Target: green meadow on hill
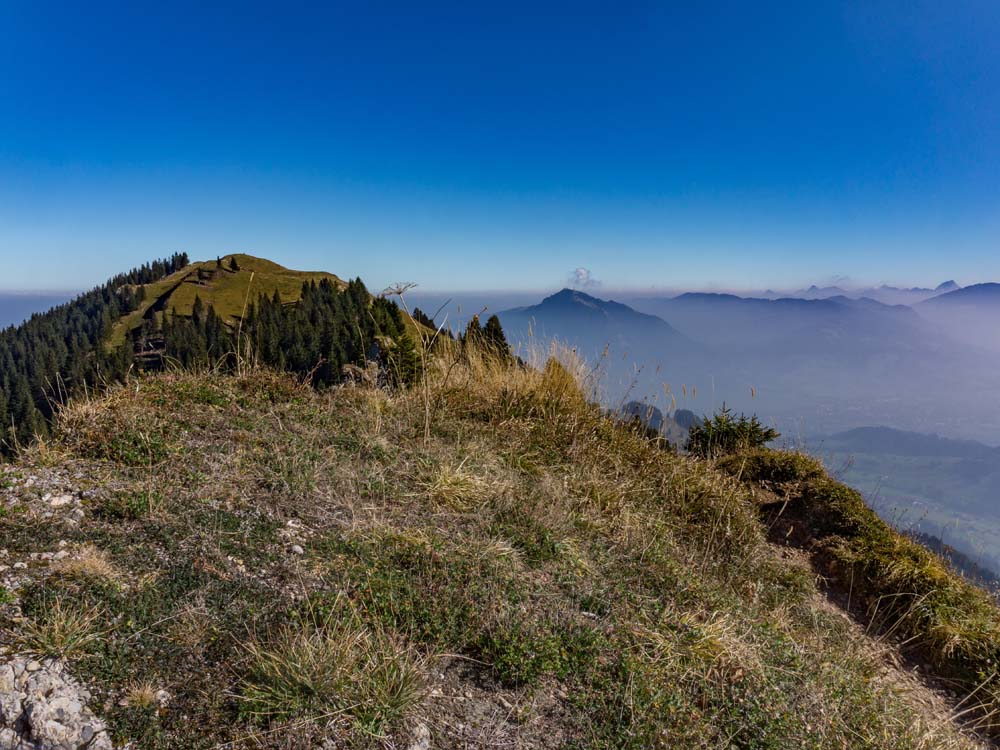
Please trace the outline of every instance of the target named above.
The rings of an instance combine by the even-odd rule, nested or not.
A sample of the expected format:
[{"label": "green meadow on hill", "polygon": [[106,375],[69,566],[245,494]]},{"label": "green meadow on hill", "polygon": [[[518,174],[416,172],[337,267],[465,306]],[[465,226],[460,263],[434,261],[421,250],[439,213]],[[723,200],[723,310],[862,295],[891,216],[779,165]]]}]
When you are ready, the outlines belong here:
[{"label": "green meadow on hill", "polygon": [[344,282],[332,274],[290,271],[268,261],[244,255],[231,255],[208,262],[191,263],[187,255],[180,253],[125,272],[65,303],[0,332],[0,452],[9,453],[18,445],[48,434],[59,406],[78,395],[103,390],[133,374],[178,367],[232,372],[250,363],[290,372],[323,387],[342,382],[354,368],[364,371],[370,363],[386,378],[409,383],[418,370],[416,339],[428,332],[387,297],[370,293],[360,279]]},{"label": "green meadow on hill", "polygon": [[185,317],[191,316],[197,296],[207,306],[211,305],[227,325],[234,325],[244,313],[247,304],[262,296],[272,297],[276,292],[284,303],[295,303],[300,299],[303,283],[328,280],[339,286],[346,284],[336,276],[326,272],[310,272],[290,270],[268,260],[240,253],[223,256],[216,260],[191,263],[175,273],[143,287],[144,299],[137,309],[122,318],[113,328],[109,342],[113,347],[124,343],[129,332],[140,326],[150,309],[159,312],[167,311]]}]

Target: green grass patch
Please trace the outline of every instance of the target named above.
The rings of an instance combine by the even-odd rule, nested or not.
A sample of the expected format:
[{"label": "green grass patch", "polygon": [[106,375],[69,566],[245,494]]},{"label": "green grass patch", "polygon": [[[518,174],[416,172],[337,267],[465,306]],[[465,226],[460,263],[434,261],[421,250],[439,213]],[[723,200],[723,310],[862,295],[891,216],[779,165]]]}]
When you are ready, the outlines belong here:
[{"label": "green grass patch", "polygon": [[523,608],[532,608],[537,586],[531,578],[519,575],[512,560],[494,557],[486,548],[455,547],[433,538],[408,538],[388,534],[375,540],[330,540],[325,549],[336,551],[336,569],[349,572],[352,600],[367,620],[401,633],[432,650],[462,653],[488,664],[496,677],[506,684],[535,684],[545,675],[563,676],[596,658],[600,636],[589,626],[571,622],[565,612],[538,610],[525,619]]},{"label": "green grass patch", "polygon": [[287,621],[268,637],[245,644],[249,663],[239,696],[241,713],[255,722],[267,723],[275,720],[310,719],[322,723],[333,718],[347,718],[361,735],[380,738],[399,725],[421,700],[424,692],[421,658],[383,630],[366,626],[349,608],[334,606],[317,618],[314,613]]},{"label": "green grass patch", "polygon": [[123,520],[130,521],[144,518],[163,507],[164,499],[158,492],[142,490],[143,491],[133,491],[117,492],[106,498],[94,508],[99,517],[108,520]]}]

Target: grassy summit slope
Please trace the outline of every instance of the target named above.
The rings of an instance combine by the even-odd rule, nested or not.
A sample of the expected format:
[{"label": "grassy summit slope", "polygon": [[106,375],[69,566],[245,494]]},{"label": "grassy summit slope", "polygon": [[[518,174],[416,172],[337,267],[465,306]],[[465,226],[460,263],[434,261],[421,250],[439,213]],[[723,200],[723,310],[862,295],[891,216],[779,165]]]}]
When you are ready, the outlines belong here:
[{"label": "grassy summit slope", "polygon": [[860,493],[830,478],[817,461],[800,454],[761,450],[723,459],[719,466],[763,491],[761,506],[776,536],[805,550],[832,588],[849,597],[848,604],[870,628],[899,638],[903,652],[925,661],[928,669],[975,699],[967,707],[971,713],[986,713],[986,722],[997,729],[996,712],[1000,703],[1000,611],[994,597],[955,574],[939,556],[890,527],[865,503]]},{"label": "grassy summit slope", "polygon": [[855,625],[818,596],[811,568],[768,542],[749,489],[705,463],[667,453],[654,441],[607,418],[586,400],[570,371],[554,362],[538,370],[473,359],[432,368],[429,388],[402,392],[351,386],[318,393],[266,371],[241,377],[172,374],[140,379],[93,402],[78,402],[63,413],[55,440],[35,446],[0,475],[0,533],[9,561],[23,561],[0,592],[0,641],[19,651],[61,655],[91,688],[117,742],[144,748],[404,747],[429,734],[433,747],[604,748],[971,748],[976,746],[914,696]]},{"label": "grassy summit slope", "polygon": [[[228,324],[234,324],[242,314],[247,301],[253,301],[263,295],[270,297],[277,292],[285,303],[293,303],[299,300],[303,283],[328,279],[342,285],[343,281],[334,275],[326,272],[311,272],[290,270],[271,261],[243,254],[235,254],[222,257],[221,269],[215,260],[193,263],[176,273],[156,283],[145,285],[145,300],[141,306],[116,324],[111,337],[111,346],[121,344],[129,331],[137,327],[150,312],[174,311],[180,316],[190,316],[197,296],[207,305],[212,305],[219,316]],[[236,260],[239,270],[232,271],[229,264],[232,259]]]}]

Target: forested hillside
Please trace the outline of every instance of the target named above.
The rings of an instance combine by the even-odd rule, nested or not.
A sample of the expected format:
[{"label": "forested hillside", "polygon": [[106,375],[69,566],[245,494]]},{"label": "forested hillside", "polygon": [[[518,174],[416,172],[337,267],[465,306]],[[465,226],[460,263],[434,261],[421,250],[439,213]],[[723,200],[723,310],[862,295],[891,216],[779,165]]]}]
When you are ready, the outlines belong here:
[{"label": "forested hillside", "polygon": [[384,298],[371,296],[359,278],[342,288],[327,280],[304,282],[298,303],[285,304],[278,292],[249,305],[241,326],[234,328],[197,296],[190,317],[175,314],[165,315],[161,328],[164,348],[155,352],[163,367],[175,363],[187,368],[210,365],[232,368],[238,359],[251,359],[255,362],[309,377],[313,384],[320,387],[340,382],[346,364],[362,365],[367,361],[379,361],[385,378],[409,383],[419,366],[416,348],[406,331],[401,312],[395,303]]},{"label": "forested hillside", "polygon": [[68,303],[0,333],[0,433],[4,452],[45,433],[59,404],[81,392],[121,381],[129,371],[211,367],[229,371],[252,362],[296,373],[320,388],[342,380],[345,365],[379,364],[378,376],[392,381],[410,381],[418,369],[418,355],[399,308],[390,300],[371,296],[360,279],[346,283],[331,274],[294,272],[263,260],[240,255],[207,263],[190,264],[187,254],[178,254],[123,273]]},{"label": "forested hillside", "polygon": [[8,443],[23,442],[44,431],[57,402],[65,396],[100,383],[117,381],[124,376],[132,362],[131,350],[124,348],[105,350],[101,345],[118,319],[136,309],[144,298],[144,285],[160,280],[188,264],[188,256],[182,253],[163,260],[158,260],[117,276],[70,302],[33,317],[21,326],[8,328],[0,333],[0,423]]}]

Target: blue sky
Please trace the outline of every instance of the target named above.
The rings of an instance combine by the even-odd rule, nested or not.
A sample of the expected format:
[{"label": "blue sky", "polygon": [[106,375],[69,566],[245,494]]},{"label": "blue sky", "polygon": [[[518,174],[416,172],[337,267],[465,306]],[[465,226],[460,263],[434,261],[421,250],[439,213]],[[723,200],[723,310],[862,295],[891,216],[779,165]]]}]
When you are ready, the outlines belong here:
[{"label": "blue sky", "polygon": [[0,2],[0,289],[83,288],[132,265],[182,249],[199,259],[242,250],[293,266],[361,276],[375,289],[396,280],[415,280],[425,289],[540,289],[560,286],[576,267],[585,267],[608,288],[787,288],[847,275],[856,282],[936,283],[952,276],[964,283],[1000,279],[1000,4],[993,1],[812,3],[442,3],[260,4],[20,3]]}]

